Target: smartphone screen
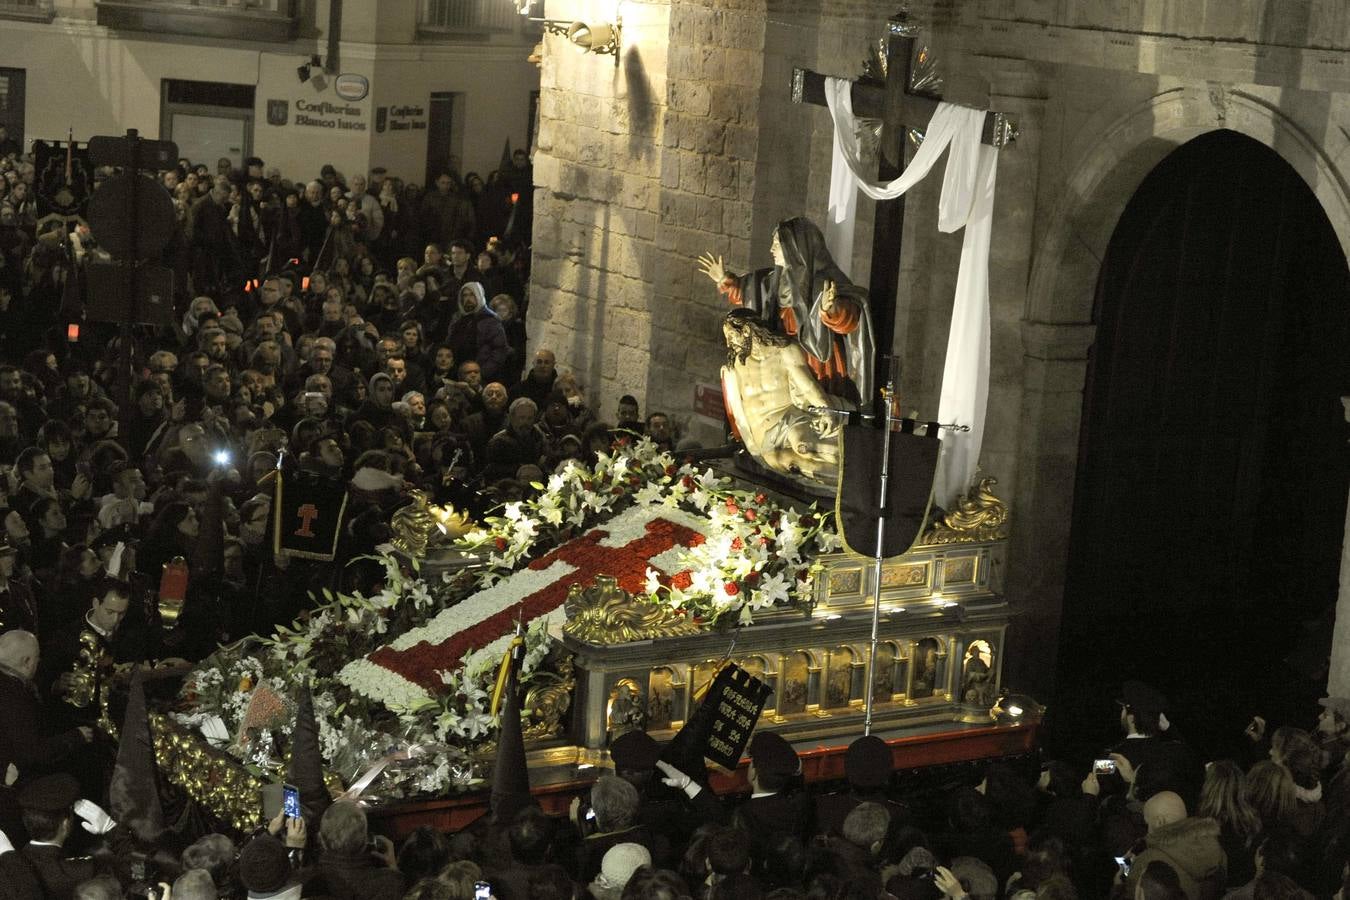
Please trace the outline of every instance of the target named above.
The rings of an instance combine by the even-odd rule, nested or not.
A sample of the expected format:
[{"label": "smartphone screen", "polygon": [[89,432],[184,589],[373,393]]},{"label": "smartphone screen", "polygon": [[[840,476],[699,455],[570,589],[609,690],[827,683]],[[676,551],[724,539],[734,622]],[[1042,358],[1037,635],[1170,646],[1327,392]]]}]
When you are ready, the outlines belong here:
[{"label": "smartphone screen", "polygon": [[1123,876],[1128,876],[1130,872],[1130,862],[1125,856],[1116,856],[1115,860],[1119,867]]},{"label": "smartphone screen", "polygon": [[1093,772],[1098,775],[1107,774],[1114,774],[1116,771],[1116,763],[1112,760],[1107,758],[1094,760],[1093,768]]},{"label": "smartphone screen", "polygon": [[491,887],[489,883],[484,881],[477,881],[475,884],[475,891],[474,896],[475,900],[490,900],[491,896]]},{"label": "smartphone screen", "polygon": [[284,806],[285,814],[288,818],[299,818],[301,814],[299,793],[296,787],[289,785],[283,785]]}]

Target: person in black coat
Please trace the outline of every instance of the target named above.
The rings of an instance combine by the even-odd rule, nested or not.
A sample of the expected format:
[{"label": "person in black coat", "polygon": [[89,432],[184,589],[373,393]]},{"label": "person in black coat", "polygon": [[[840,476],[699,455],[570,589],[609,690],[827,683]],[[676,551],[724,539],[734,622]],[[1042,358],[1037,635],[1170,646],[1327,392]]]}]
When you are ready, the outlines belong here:
[{"label": "person in black coat", "polygon": [[[38,690],[34,682],[39,662],[38,640],[28,631],[13,629],[0,634],[0,714],[6,726],[0,732],[0,773],[6,773],[12,764],[19,773],[20,783],[31,781],[54,765],[59,765],[77,749],[92,740],[92,728],[83,726],[52,734],[43,728]],[[7,787],[0,787],[0,831],[15,838],[22,833],[16,794]]]},{"label": "person in black coat", "polygon": [[804,841],[813,831],[813,812],[810,798],[799,790],[801,763],[790,743],[776,733],[756,731],[749,745],[750,765],[748,772],[752,795],[742,802],[720,800],[692,777],[664,760],[655,763],[662,773],[662,783],[685,793],[698,815],[705,821],[735,824],[751,834],[754,856],[763,858],[776,839],[785,834]]},{"label": "person in black coat", "polygon": [[450,325],[448,343],[454,352],[455,358],[461,362],[475,361],[480,365],[483,382],[500,381],[509,356],[509,347],[504,329],[496,314],[487,307],[482,285],[471,281],[462,287],[456,297],[462,314]]},{"label": "person in black coat", "polygon": [[842,835],[843,824],[849,813],[864,801],[881,804],[888,812],[895,828],[908,819],[908,812],[905,807],[890,800],[886,795],[893,768],[891,748],[881,739],[873,735],[867,735],[852,741],[845,754],[844,769],[848,787],[846,791],[821,795],[815,798],[815,826],[817,834]]},{"label": "person in black coat", "polygon": [[19,851],[41,883],[47,900],[70,900],[79,884],[111,869],[114,857],[106,855],[99,858],[67,856],[64,846],[74,830],[76,815],[85,821],[80,826],[94,834],[106,835],[105,840],[115,841],[126,838],[105,811],[86,800],[79,800],[79,785],[71,775],[56,773],[31,782],[18,793],[24,822],[32,840]]}]

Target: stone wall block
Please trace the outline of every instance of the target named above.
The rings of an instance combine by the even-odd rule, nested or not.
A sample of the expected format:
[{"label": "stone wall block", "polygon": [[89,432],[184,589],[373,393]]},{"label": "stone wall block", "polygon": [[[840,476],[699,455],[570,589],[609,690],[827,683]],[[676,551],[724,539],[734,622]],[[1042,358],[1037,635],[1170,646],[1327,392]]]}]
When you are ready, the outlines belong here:
[{"label": "stone wall block", "polygon": [[682,117],[679,124],[679,149],[694,151],[702,153],[721,154],[724,146],[725,124],[706,118]]},{"label": "stone wall block", "polygon": [[669,88],[669,103],[672,108],[684,113],[697,116],[706,116],[710,112],[711,98],[709,86],[703,82],[691,80],[672,81]]},{"label": "stone wall block", "polygon": [[723,204],[723,231],[728,235],[748,241],[751,236],[753,224],[753,205],[747,202],[735,201],[728,201]]},{"label": "stone wall block", "polygon": [[764,49],[765,20],[763,16],[727,12],[722,17],[722,24],[714,41],[722,47],[743,49],[759,52]]},{"label": "stone wall block", "polygon": [[721,157],[708,157],[705,164],[706,174],[706,194],[722,197],[734,197],[737,191],[738,167],[736,163]]},{"label": "stone wall block", "polygon": [[720,121],[731,123],[739,123],[746,117],[751,118],[755,105],[743,87],[724,84],[711,84],[709,88],[710,94],[709,116]]},{"label": "stone wall block", "polygon": [[696,217],[695,224],[698,229],[709,232],[721,232],[723,223],[723,200],[709,197],[700,197],[697,201]]},{"label": "stone wall block", "polygon": [[679,189],[686,192],[700,194],[706,193],[707,169],[707,159],[703,154],[690,152],[679,152]]},{"label": "stone wall block", "polygon": [[607,306],[604,311],[604,334],[607,341],[612,340],[623,346],[644,349],[648,346],[651,328],[651,318],[649,313],[615,307]]},{"label": "stone wall block", "polygon": [[679,154],[674,152],[667,152],[662,154],[661,160],[660,183],[663,188],[675,189],[679,187],[680,173],[680,161]]},{"label": "stone wall block", "polygon": [[620,382],[631,386],[631,390],[645,392],[649,376],[649,358],[645,338],[642,346],[625,346],[621,345],[617,348],[616,369],[616,379]]},{"label": "stone wall block", "polygon": [[695,49],[700,58],[700,77],[710,84],[714,85],[725,80],[726,64],[726,58],[724,50],[720,47],[713,45],[710,45]]},{"label": "stone wall block", "polygon": [[703,72],[703,56],[699,48],[684,42],[671,47],[668,68],[668,76],[671,80],[678,79],[696,79],[704,77]]},{"label": "stone wall block", "polygon": [[725,52],[725,63],[726,67],[725,78],[726,82],[743,87],[758,88],[761,78],[763,66],[761,55],[754,51],[740,49],[733,47],[728,47]]},{"label": "stone wall block", "polygon": [[724,132],[725,139],[723,153],[729,158],[737,160],[751,160],[756,157],[759,137],[757,130],[752,127],[736,125],[726,125]]},{"label": "stone wall block", "polygon": [[755,162],[738,162],[738,198],[745,201],[753,201],[756,182]]}]

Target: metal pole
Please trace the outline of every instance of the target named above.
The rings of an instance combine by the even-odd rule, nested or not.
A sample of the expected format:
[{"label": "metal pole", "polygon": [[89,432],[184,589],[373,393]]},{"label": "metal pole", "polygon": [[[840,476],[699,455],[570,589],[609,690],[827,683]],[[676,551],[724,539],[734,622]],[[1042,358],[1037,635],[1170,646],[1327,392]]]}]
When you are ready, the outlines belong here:
[{"label": "metal pole", "polygon": [[878,642],[880,599],[887,498],[887,489],[889,474],[889,449],[891,438],[891,411],[895,387],[894,359],[893,358],[886,386],[881,393],[884,405],[882,454],[879,487],[878,511],[873,573],[873,605],[869,648],[865,671],[865,700],[864,735],[870,735],[873,709],[875,655]]},{"label": "metal pole", "polygon": [[119,441],[130,453],[130,427],[133,420],[133,402],[134,380],[132,373],[134,364],[133,335],[134,324],[139,317],[140,266],[138,241],[139,229],[138,206],[141,164],[140,141],[137,129],[128,129],[126,136],[129,152],[129,169],[132,179],[126,211],[129,228],[129,252],[127,288],[129,292],[129,315],[120,324],[120,370],[119,377],[122,388],[120,392],[122,403],[119,416]]}]

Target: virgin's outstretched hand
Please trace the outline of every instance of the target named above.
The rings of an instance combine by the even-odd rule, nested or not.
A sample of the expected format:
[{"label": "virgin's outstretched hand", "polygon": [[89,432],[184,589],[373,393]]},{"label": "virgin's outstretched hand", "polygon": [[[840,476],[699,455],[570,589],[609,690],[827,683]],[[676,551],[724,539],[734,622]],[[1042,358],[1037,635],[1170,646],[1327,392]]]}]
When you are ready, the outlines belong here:
[{"label": "virgin's outstretched hand", "polygon": [[727,276],[722,256],[715,256],[710,252],[706,252],[698,258],[698,269],[706,275],[715,283],[720,284]]}]

